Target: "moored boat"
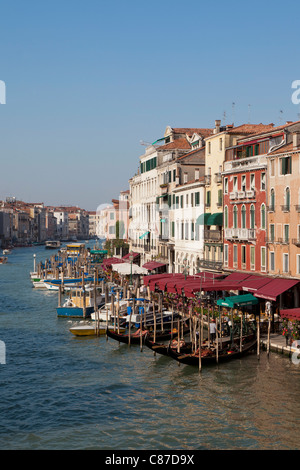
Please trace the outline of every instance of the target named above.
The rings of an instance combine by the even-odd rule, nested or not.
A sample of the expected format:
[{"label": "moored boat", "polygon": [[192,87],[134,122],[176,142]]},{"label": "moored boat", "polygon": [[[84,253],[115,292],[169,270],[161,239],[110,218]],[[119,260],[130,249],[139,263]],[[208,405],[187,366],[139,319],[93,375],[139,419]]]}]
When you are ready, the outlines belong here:
[{"label": "moored boat", "polygon": [[[76,336],[97,336],[101,335],[102,336],[106,334],[107,328],[105,327],[101,327],[97,328],[96,325],[78,325],[70,328],[70,332]],[[121,328],[119,329],[120,333],[125,333],[125,328]],[[108,327],[109,331],[114,329],[113,325]]]},{"label": "moored boat", "polygon": [[[228,344],[225,348],[217,352],[215,348],[203,348],[201,351],[201,365],[215,364],[220,363],[227,362],[234,359],[240,358],[246,355],[252,351],[256,346],[257,342],[256,338],[247,341],[243,344],[241,350],[237,343],[232,344]],[[183,364],[190,365],[199,366],[199,349],[195,352],[187,354],[183,354],[182,352],[178,352],[170,348],[169,351],[169,356],[179,362]]]},{"label": "moored boat", "polygon": [[6,264],[8,259],[7,257],[0,257],[0,264]]}]

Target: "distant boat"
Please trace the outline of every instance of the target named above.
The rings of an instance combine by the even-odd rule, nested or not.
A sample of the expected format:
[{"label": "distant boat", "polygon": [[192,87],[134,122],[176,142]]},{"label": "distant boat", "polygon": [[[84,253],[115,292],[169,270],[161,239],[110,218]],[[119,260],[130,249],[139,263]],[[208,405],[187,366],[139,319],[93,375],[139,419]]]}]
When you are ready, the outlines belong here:
[{"label": "distant boat", "polygon": [[8,259],[7,257],[0,257],[0,264],[6,264]]},{"label": "distant boat", "polygon": [[3,255],[10,254],[13,252],[9,249],[4,249],[3,251]]},{"label": "distant boat", "polygon": [[48,249],[55,249],[60,248],[61,244],[61,242],[59,241],[46,241],[45,244],[45,248]]},{"label": "distant boat", "polygon": [[[70,332],[75,335],[78,336],[88,336],[105,335],[107,330],[106,326],[104,327],[99,327],[97,331],[96,326],[86,325],[79,325],[70,328]],[[125,333],[125,328],[119,328],[120,333]],[[111,330],[115,330],[115,327],[111,326],[107,327]]]},{"label": "distant boat", "polygon": [[[94,288],[85,288],[85,313],[84,310],[84,302],[83,289],[79,288],[72,291],[71,289],[71,295],[64,303],[61,307],[57,307],[57,313],[58,317],[65,317],[84,318],[84,313],[87,318],[91,316],[92,312],[94,312]],[[98,292],[96,298],[96,302],[98,309],[104,302],[104,295]]]}]

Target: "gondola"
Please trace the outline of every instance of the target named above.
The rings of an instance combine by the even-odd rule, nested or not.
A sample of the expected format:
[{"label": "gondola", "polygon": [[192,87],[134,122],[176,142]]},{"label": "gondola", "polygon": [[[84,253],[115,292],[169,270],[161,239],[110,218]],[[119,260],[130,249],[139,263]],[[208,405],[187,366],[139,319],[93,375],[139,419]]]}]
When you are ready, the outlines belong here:
[{"label": "gondola", "polygon": [[[149,340],[153,338],[153,331],[143,329],[141,334],[139,329],[130,335],[130,344],[140,344],[140,339],[141,341],[140,335],[144,343],[147,335]],[[119,342],[129,344],[129,333],[119,334],[115,331],[107,330],[106,332],[107,336]],[[166,341],[171,339],[177,335],[177,330],[173,328],[173,331],[169,330],[161,331],[156,332],[156,340],[161,341]],[[183,336],[189,332],[189,327],[184,325],[183,330]]]},{"label": "gondola", "polygon": [[[230,344],[225,348],[218,352],[218,359],[216,354],[216,350],[212,348],[206,348],[202,350],[201,357],[201,366],[204,365],[220,363],[229,361],[234,359],[243,357],[255,348],[257,343],[257,338],[252,339],[244,343],[241,352],[237,344],[231,346]],[[183,364],[190,365],[199,365],[199,356],[198,352],[194,353],[187,354],[183,354],[180,352],[175,351],[170,347],[168,353],[170,357]]]},{"label": "gondola", "polygon": [[[146,346],[154,352],[156,352],[159,354],[167,356],[169,355],[169,348],[171,348],[175,350],[173,351],[177,351],[177,340],[172,340],[175,341],[170,343],[164,344],[158,343],[153,341],[153,337],[150,337],[148,334],[145,338],[144,343]],[[192,350],[192,343],[190,342],[180,341],[180,352],[183,354],[189,354]]]}]

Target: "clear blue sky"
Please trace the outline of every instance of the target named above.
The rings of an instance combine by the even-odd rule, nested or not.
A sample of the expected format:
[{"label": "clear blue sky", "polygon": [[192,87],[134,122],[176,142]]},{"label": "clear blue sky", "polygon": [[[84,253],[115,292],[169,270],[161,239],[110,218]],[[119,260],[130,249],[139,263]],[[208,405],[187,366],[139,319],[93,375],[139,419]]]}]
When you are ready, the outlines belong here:
[{"label": "clear blue sky", "polygon": [[0,2],[0,80],[5,81],[7,89],[6,104],[0,106],[0,200],[11,195],[27,201],[49,204],[74,204],[90,210],[118,196],[120,190],[129,189],[128,180],[137,170],[139,157],[144,151],[141,140],[152,142],[162,136],[167,125],[178,127],[213,127],[215,119],[222,119],[226,111],[226,121],[238,125],[248,121],[278,124],[287,120],[297,120],[300,107],[291,103],[291,82],[300,78],[299,47],[299,23],[300,5],[294,1],[220,1],[204,2],[191,0],[187,3],[180,1],[60,0],[12,0]]}]

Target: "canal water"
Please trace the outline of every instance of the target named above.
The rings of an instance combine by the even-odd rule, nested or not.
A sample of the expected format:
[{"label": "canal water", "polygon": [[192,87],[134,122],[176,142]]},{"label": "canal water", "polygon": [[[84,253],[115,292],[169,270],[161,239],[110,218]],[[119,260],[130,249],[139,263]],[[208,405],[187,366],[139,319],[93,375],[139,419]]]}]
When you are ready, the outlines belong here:
[{"label": "canal water", "polygon": [[6,265],[0,265],[0,343],[5,345],[5,361],[0,366],[0,449],[57,450],[65,449],[132,450],[189,450],[210,449],[214,450],[239,449],[300,449],[300,364],[293,363],[288,357],[273,353],[269,357],[263,352],[258,360],[256,354],[218,366],[204,368],[200,374],[197,368],[181,365],[167,357],[153,355],[152,351],[145,349],[141,352],[138,346],[121,345],[106,337],[92,338],[77,338],[70,333],[69,328],[75,321],[56,317],[57,293],[35,290],[31,285],[29,274],[33,269],[33,256],[36,252],[38,263],[51,255],[42,247],[15,248]]}]

